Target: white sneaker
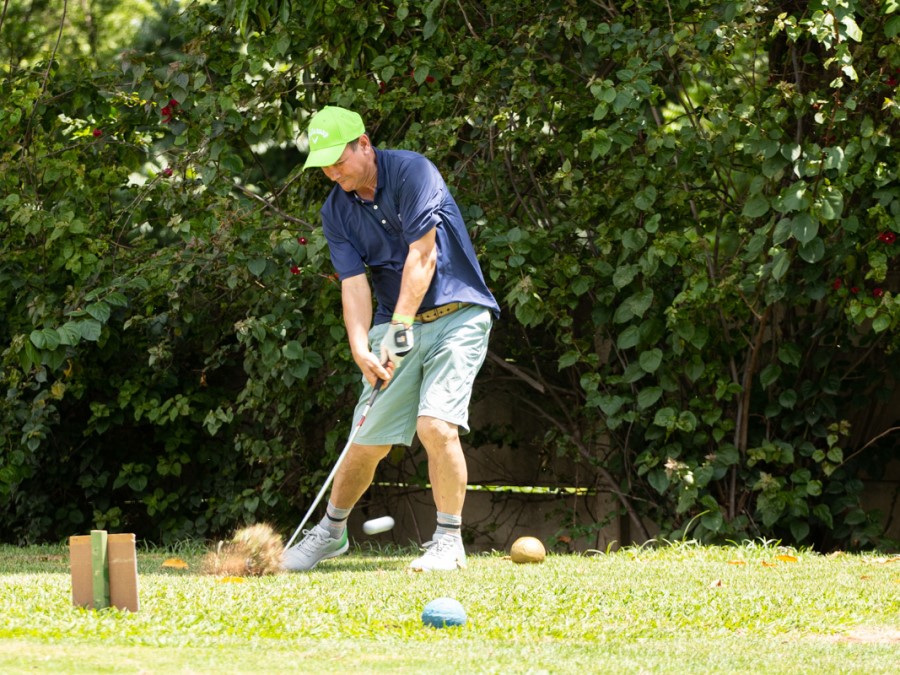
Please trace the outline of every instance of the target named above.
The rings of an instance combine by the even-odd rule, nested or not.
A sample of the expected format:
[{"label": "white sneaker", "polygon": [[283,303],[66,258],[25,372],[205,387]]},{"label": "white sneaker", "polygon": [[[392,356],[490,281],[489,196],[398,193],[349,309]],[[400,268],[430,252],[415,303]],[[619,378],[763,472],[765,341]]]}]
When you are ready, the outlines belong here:
[{"label": "white sneaker", "polygon": [[282,559],[282,569],[289,571],[307,571],[313,569],[320,561],[340,555],[346,552],[349,546],[346,528],[341,538],[331,538],[328,530],[316,524],[311,530],[303,530],[304,537],[299,543],[284,551]]},{"label": "white sneaker", "polygon": [[423,555],[410,563],[410,568],[417,571],[450,571],[466,567],[466,555],[462,540],[459,536],[444,535],[423,545],[426,550]]}]

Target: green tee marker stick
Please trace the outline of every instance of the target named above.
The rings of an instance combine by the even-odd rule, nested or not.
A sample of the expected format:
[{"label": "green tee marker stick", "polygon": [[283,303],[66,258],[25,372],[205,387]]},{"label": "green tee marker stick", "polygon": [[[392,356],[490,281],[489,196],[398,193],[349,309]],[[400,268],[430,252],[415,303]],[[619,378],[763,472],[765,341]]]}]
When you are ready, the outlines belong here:
[{"label": "green tee marker stick", "polygon": [[91,530],[92,571],[93,589],[93,606],[95,610],[109,607],[110,601],[108,557],[107,549],[108,537],[107,532],[103,530]]}]

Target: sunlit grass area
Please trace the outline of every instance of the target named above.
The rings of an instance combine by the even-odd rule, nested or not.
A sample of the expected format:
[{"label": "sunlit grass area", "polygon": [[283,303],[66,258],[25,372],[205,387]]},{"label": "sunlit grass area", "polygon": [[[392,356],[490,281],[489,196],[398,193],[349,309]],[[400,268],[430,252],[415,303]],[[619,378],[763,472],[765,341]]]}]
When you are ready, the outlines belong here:
[{"label": "sunlit grass area", "polygon": [[[689,542],[639,547],[591,555],[549,555],[543,563],[517,565],[501,552],[470,556],[467,569],[454,573],[424,574],[406,570],[412,550],[358,548],[307,573],[241,579],[206,576],[199,572],[203,548],[193,545],[167,550],[138,551],[140,610],[134,613],[112,609],[96,611],[72,607],[67,549],[55,547],[0,548],[0,673],[55,672],[235,673],[354,672],[447,673],[476,672],[894,673],[900,660],[900,557],[847,554],[822,555],[758,542],[729,547],[706,547]],[[463,627],[437,629],[422,625],[421,611],[428,602],[439,597],[455,597],[466,610],[468,620]],[[175,559],[187,566],[169,567]]]}]

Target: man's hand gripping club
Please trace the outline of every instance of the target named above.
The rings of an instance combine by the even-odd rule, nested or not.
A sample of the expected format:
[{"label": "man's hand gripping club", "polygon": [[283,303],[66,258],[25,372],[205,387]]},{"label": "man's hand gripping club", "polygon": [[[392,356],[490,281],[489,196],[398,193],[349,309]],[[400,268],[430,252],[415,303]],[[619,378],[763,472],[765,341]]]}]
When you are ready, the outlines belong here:
[{"label": "man's hand gripping club", "polygon": [[392,321],[382,341],[380,351],[381,361],[384,365],[389,361],[393,366],[393,370],[398,369],[403,359],[412,349],[414,345],[414,339],[412,327],[400,322]]}]

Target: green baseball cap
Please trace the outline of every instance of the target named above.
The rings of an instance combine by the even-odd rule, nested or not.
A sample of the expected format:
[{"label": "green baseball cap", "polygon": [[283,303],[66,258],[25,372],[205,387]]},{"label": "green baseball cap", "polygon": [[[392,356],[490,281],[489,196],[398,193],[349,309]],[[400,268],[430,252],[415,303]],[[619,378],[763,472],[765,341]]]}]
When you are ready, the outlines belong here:
[{"label": "green baseball cap", "polygon": [[314,167],[325,167],[333,165],[339,159],[348,143],[357,139],[365,133],[364,123],[360,115],[352,111],[336,106],[325,106],[310,119],[307,131],[309,146],[309,154],[304,164],[303,169]]}]

